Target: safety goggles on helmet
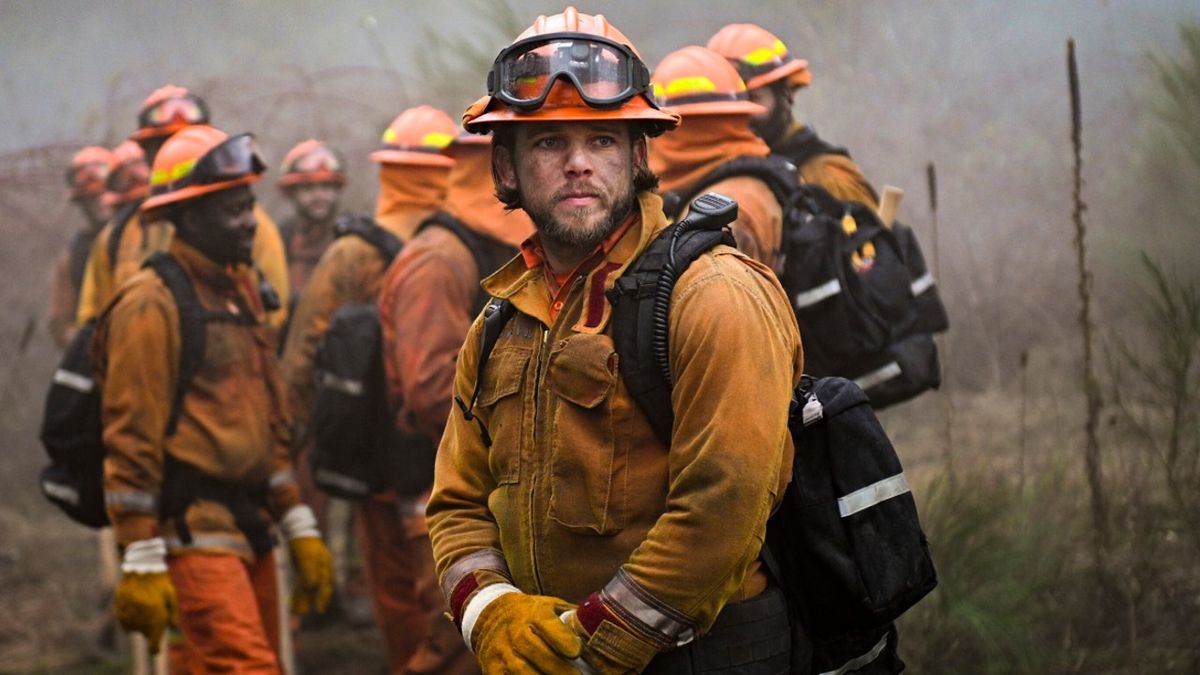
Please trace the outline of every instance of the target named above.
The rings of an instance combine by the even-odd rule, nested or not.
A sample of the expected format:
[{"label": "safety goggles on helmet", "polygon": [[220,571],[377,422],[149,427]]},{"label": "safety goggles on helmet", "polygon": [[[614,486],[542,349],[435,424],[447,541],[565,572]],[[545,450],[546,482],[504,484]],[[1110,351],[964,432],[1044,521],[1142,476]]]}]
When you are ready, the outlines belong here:
[{"label": "safety goggles on helmet", "polygon": [[144,108],[139,114],[138,121],[140,128],[154,128],[163,127],[173,124],[206,124],[209,119],[209,113],[205,103],[199,98],[191,94],[170,97]]},{"label": "safety goggles on helmet", "polygon": [[178,190],[185,187],[211,185],[239,179],[251,174],[260,174],[265,171],[266,165],[251,134],[245,133],[229,138],[209,151],[193,163],[189,161],[177,165],[170,170],[170,175],[163,175],[156,169],[151,176],[151,195],[157,195]]},{"label": "safety goggles on helmet", "polygon": [[542,106],[555,82],[562,77],[572,83],[585,103],[597,109],[616,108],[631,98],[645,92],[649,82],[649,72],[646,66],[630,47],[602,36],[568,32],[560,32],[531,37],[514,43],[499,53],[488,76],[488,94],[519,112],[530,112]]}]

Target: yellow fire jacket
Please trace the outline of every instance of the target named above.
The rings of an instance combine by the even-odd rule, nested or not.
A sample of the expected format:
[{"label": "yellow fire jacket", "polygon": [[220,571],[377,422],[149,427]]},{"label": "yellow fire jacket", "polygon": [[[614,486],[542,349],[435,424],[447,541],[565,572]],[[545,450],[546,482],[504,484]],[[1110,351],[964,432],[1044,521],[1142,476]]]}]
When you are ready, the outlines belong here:
[{"label": "yellow fire jacket", "polygon": [[93,343],[93,361],[102,395],[103,441],[108,450],[104,465],[106,502],[119,545],[163,535],[171,552],[219,551],[249,557],[252,551],[228,508],[215,501],[198,500],[186,510],[186,521],[193,540],[189,546],[172,521],[159,519],[166,454],[195,468],[208,477],[241,485],[269,486],[269,510],[276,519],[300,501],[288,454],[289,424],[270,331],[262,322],[263,315],[253,271],[243,266],[230,272],[178,239],[168,247],[190,278],[199,300],[206,310],[250,314],[258,321],[252,327],[221,321],[207,321],[205,357],[184,395],[176,432],[168,438],[166,430],[179,376],[181,343],[178,310],[169,290],[153,270],[141,270],[119,289],[111,307],[102,317]]},{"label": "yellow fire jacket", "polygon": [[[483,282],[490,294],[510,300],[518,311],[499,337],[482,377],[482,391],[474,412],[494,441],[485,448],[477,423],[452,410],[438,451],[435,482],[427,513],[442,590],[455,610],[470,600],[455,592],[507,580],[524,592],[556,596],[577,603],[601,588],[638,605],[627,608],[662,631],[661,643],[672,644],[709,627],[724,604],[758,595],[767,583],[759,558],[767,520],[783,494],[791,469],[792,447],[787,427],[788,404],[802,369],[801,343],[788,301],[771,270],[730,247],[720,246],[698,258],[680,278],[672,294],[669,359],[675,381],[671,398],[676,422],[669,448],[659,441],[619,375],[610,319],[612,308],[604,293],[667,224],[657,194],[639,194],[640,218],[587,275],[571,285],[559,315],[551,321],[551,302],[541,265],[529,269],[522,257],[514,260]],[[476,320],[458,357],[454,394],[469,402],[476,383],[481,322]]]}]

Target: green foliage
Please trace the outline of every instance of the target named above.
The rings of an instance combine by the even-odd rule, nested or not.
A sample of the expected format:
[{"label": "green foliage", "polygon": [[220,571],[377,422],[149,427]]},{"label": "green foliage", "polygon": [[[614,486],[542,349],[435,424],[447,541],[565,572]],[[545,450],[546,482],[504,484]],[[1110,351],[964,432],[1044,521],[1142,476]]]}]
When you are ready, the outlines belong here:
[{"label": "green foliage", "polygon": [[1179,27],[1181,43],[1181,53],[1174,59],[1151,54],[1151,60],[1155,67],[1159,84],[1165,96],[1156,102],[1155,113],[1164,122],[1168,134],[1189,159],[1196,170],[1200,170],[1200,24],[1184,24]]}]

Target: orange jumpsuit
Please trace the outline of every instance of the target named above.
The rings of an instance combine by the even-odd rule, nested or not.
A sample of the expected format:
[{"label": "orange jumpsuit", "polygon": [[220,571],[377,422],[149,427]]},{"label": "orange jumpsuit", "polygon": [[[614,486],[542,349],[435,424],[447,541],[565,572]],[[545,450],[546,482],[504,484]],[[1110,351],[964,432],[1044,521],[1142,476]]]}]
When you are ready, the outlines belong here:
[{"label": "orange jumpsuit", "polygon": [[[410,672],[408,663],[427,640],[428,624],[416,584],[428,546],[421,510],[424,501],[398,500],[394,495],[381,495],[355,503],[358,536],[376,616],[383,634],[392,673]],[[282,362],[289,403],[302,444],[299,460],[306,488],[312,490],[307,462],[307,430],[315,400],[314,374],[316,350],[334,312],[347,302],[370,302],[378,299],[387,264],[376,248],[356,236],[344,236],[335,241],[321,258],[295,311],[283,353]],[[382,164],[380,204],[386,204],[386,211],[376,214],[376,223],[401,239],[411,235],[419,223],[441,207],[445,199],[448,168]]]},{"label": "orange jumpsuit", "polygon": [[[723,164],[739,157],[765,157],[771,153],[768,146],[751,131],[745,115],[686,115],[679,128],[652,141],[650,145],[650,166],[660,178],[662,191],[686,189]],[[780,274],[782,263],[781,251],[783,211],[770,188],[760,179],[747,176],[734,176],[705,188],[726,195],[738,202],[738,218],[731,226],[739,249]]]},{"label": "orange jumpsuit", "polygon": [[215,320],[207,323],[204,361],[186,388],[175,434],[165,434],[178,381],[182,343],[177,309],[169,290],[152,270],[141,270],[119,289],[92,342],[97,381],[102,391],[103,441],[108,450],[104,465],[106,502],[119,546],[161,535],[167,543],[169,572],[176,587],[188,660],[196,671],[214,671],[231,665],[277,670],[275,651],[278,645],[273,560],[269,551],[255,551],[230,507],[219,499],[191,498],[178,517],[161,516],[160,505],[183,497],[165,487],[178,461],[209,480],[263,490],[265,514],[276,520],[301,501],[288,453],[290,427],[269,328],[265,324],[254,271],[244,266],[231,269],[219,265],[178,239],[167,246],[191,280],[200,303],[209,310],[252,316],[251,326]]}]

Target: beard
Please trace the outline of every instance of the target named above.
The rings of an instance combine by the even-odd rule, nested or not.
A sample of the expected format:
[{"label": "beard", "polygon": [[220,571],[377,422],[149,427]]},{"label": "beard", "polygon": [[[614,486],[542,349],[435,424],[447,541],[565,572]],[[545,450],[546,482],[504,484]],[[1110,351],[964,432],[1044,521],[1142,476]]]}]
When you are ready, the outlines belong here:
[{"label": "beard", "polygon": [[[611,193],[602,186],[579,183],[564,188],[556,192],[546,201],[534,201],[529,194],[521,194],[523,207],[544,241],[552,247],[581,252],[589,252],[598,246],[625,221],[635,206],[635,196],[632,183],[618,194]],[[554,209],[568,195],[584,192],[597,196],[597,204],[587,209],[577,209],[562,217],[555,216]]]}]

